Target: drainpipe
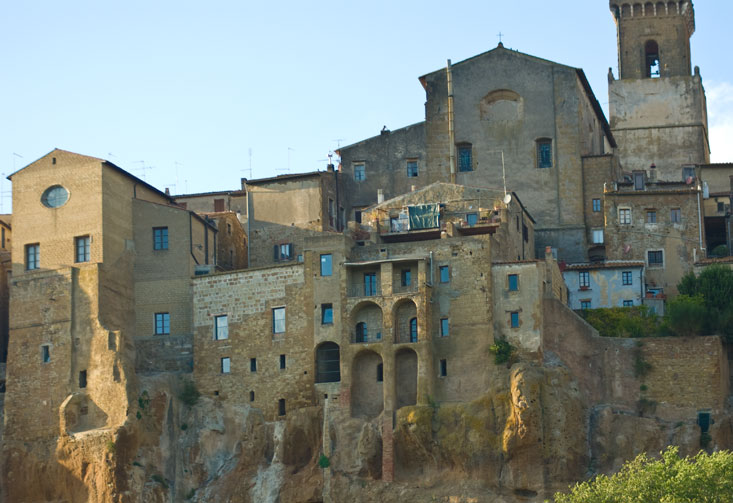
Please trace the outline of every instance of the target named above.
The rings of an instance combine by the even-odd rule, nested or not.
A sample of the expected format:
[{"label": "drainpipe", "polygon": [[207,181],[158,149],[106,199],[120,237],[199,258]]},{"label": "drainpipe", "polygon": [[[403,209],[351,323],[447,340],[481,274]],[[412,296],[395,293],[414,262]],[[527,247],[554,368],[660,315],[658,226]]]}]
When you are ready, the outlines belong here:
[{"label": "drainpipe", "polygon": [[429,272],[430,281],[430,285],[432,288],[434,278],[433,277],[433,251],[430,251],[429,256],[430,258],[429,263],[429,267],[430,271]]},{"label": "drainpipe", "polygon": [[448,58],[446,71],[447,81],[448,105],[448,118],[449,140],[449,152],[450,174],[450,182],[455,185],[456,182],[456,165],[455,142],[454,119],[454,113],[453,84],[452,77],[451,60]]},{"label": "drainpipe", "polygon": [[702,231],[702,217],[701,213],[700,192],[698,185],[697,204],[698,213],[699,229],[699,244],[702,256],[704,259],[706,255],[706,250],[703,246]]},{"label": "drainpipe", "polygon": [[247,267],[250,268],[251,266],[250,252],[251,246],[251,201],[250,201],[252,194],[248,189],[245,181],[243,184],[243,188],[245,192],[247,204],[247,229],[246,233],[247,239]]}]

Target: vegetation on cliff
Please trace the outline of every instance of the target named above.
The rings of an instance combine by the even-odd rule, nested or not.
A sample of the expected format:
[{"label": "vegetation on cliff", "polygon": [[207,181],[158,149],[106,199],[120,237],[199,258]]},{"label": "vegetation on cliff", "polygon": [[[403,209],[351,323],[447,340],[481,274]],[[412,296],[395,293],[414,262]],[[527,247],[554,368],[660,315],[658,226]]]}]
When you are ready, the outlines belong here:
[{"label": "vegetation on cliff", "polygon": [[555,503],[604,503],[627,502],[693,503],[727,503],[733,500],[733,452],[721,451],[710,454],[700,451],[696,456],[681,458],[678,454],[678,448],[673,446],[662,453],[661,459],[653,460],[643,454],[625,464],[618,473],[610,477],[600,475],[591,481],[575,485],[569,494],[555,494]]}]

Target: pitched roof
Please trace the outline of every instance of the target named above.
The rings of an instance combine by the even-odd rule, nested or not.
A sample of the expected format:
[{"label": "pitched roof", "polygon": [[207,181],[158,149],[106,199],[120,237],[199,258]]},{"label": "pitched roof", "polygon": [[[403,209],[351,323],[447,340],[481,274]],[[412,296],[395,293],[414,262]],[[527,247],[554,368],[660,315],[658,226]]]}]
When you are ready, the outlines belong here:
[{"label": "pitched roof", "polygon": [[585,270],[610,269],[637,267],[645,267],[645,261],[604,261],[606,262],[590,263],[567,264],[564,269],[565,271],[570,270],[578,270],[576,271]]},{"label": "pitched roof", "polygon": [[18,173],[28,168],[40,160],[57,152],[61,152],[70,154],[96,161],[122,174],[136,183],[140,184],[159,195],[165,198],[171,203],[175,203],[172,197],[168,195],[141,179],[133,175],[122,168],[109,161],[104,159],[68,151],[62,149],[54,148],[52,151],[7,176],[7,179],[12,181],[12,177]]}]

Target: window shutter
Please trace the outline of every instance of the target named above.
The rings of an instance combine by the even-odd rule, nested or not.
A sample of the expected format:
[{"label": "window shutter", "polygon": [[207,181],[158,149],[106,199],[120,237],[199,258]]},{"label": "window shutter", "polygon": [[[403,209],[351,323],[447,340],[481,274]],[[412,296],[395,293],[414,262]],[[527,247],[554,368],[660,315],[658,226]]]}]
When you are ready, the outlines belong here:
[{"label": "window shutter", "polygon": [[274,245],[274,260],[279,260],[279,245]]}]

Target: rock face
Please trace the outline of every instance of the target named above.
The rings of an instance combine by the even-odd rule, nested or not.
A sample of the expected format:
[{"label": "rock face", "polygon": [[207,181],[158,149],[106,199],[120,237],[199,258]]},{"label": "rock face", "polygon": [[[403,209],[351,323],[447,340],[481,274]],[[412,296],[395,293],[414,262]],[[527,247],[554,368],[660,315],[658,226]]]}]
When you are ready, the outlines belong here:
[{"label": "rock face", "polygon": [[[275,503],[440,501],[450,503],[541,502],[574,482],[598,473],[610,473],[643,450],[654,454],[670,444],[680,445],[682,454],[695,454],[701,443],[700,429],[693,421],[676,422],[653,415],[653,411],[604,404],[588,408],[576,381],[566,367],[519,363],[498,372],[493,388],[473,401],[402,407],[394,413],[393,435],[383,436],[383,426],[390,423],[388,411],[370,419],[352,417],[348,407],[331,406],[325,416],[321,406],[290,411],[284,420],[268,423],[258,409],[210,398],[201,398],[192,406],[181,402],[181,377],[163,376],[141,378],[139,396],[122,428],[94,429],[60,436],[54,442],[4,445],[4,480],[7,502],[78,502],[162,503],[178,501]],[[717,418],[710,431],[709,447],[730,448],[733,426],[730,415]],[[384,483],[383,455],[388,439],[393,438],[394,482]]]}]

